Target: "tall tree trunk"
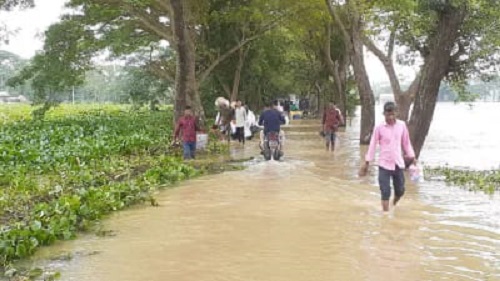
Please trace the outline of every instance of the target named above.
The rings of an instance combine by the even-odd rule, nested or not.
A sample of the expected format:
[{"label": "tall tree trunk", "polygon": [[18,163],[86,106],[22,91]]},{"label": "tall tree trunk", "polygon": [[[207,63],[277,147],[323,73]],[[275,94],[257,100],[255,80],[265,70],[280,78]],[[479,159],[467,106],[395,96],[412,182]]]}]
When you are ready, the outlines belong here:
[{"label": "tall tree trunk", "polygon": [[375,100],[374,96],[364,62],[363,44],[361,40],[361,34],[362,30],[354,26],[351,33],[353,46],[352,51],[352,62],[354,74],[358,89],[361,105],[361,119],[360,140],[360,144],[369,144],[375,123]]},{"label": "tall tree trunk", "polygon": [[405,122],[408,121],[409,115],[409,111],[419,87],[420,83],[420,74],[417,75],[411,85],[406,91],[402,91],[399,81],[397,77],[392,56],[393,56],[393,52],[395,43],[395,32],[392,32],[389,41],[389,49],[387,55],[382,52],[375,44],[375,43],[365,36],[363,38],[363,43],[380,61],[384,67],[389,78],[395,101],[398,106],[397,117]]},{"label": "tall tree trunk", "polygon": [[[319,81],[315,81],[314,85],[316,89],[317,92],[316,97],[316,103],[314,107],[316,107],[316,114],[319,116],[321,116],[322,113],[321,100],[322,89],[319,83]],[[311,108],[313,107],[312,105]]]},{"label": "tall tree trunk", "polygon": [[425,58],[425,62],[421,74],[420,86],[416,97],[409,124],[410,136],[417,158],[419,156],[428,133],[435,109],[440,86],[442,80],[449,71],[450,60],[453,47],[455,42],[459,35],[459,30],[464,20],[465,14],[465,7],[456,8],[450,7],[440,13],[435,35],[430,43],[429,53]]},{"label": "tall tree trunk", "polygon": [[409,117],[410,109],[411,105],[413,102],[412,96],[405,94],[398,94],[400,95],[395,95],[395,99],[397,106],[397,118],[406,122],[408,121]]},{"label": "tall tree trunk", "polygon": [[[334,100],[337,104],[341,111],[345,113],[346,104],[345,106],[346,83],[345,68],[347,67],[344,62],[347,60],[339,58],[334,61],[331,55],[331,38],[332,24],[329,22],[326,26],[326,39],[323,53],[326,61],[328,70],[333,78],[335,86],[334,95]],[[348,50],[346,50],[345,56],[348,56]]]},{"label": "tall tree trunk", "polygon": [[363,33],[362,20],[359,14],[356,1],[347,1],[346,4],[349,11],[349,16],[350,30],[348,31],[337,12],[336,7],[332,4],[331,0],[325,0],[331,16],[341,31],[351,56],[351,61],[360,98],[362,110],[361,115],[360,144],[369,144],[374,126],[375,120],[375,112],[374,108],[375,104],[375,100],[364,63],[363,38]]},{"label": "tall tree trunk", "polygon": [[342,77],[345,72],[342,68],[345,67],[342,62],[341,60],[337,60],[334,64],[333,74],[334,80],[335,86],[336,84],[336,89],[334,97],[334,101],[336,102],[338,108],[343,112],[345,108],[346,82],[345,77]]},{"label": "tall tree trunk", "polygon": [[345,119],[347,116],[347,97],[348,91],[347,87],[348,79],[347,70],[350,64],[350,63],[348,59],[344,59],[344,60],[339,61],[337,65],[338,67],[337,69],[339,78],[338,78],[341,84],[342,92],[340,93],[339,106],[344,117]]},{"label": "tall tree trunk", "polygon": [[196,79],[196,66],[194,41],[190,34],[186,8],[184,0],[170,0],[172,15],[172,23],[173,33],[175,37],[175,45],[177,53],[177,58],[175,84],[174,120],[176,120],[182,115],[185,108],[188,105],[192,106],[196,114],[204,119],[204,115],[200,98],[198,94],[198,89]]},{"label": "tall tree trunk", "polygon": [[241,74],[244,64],[244,63],[248,48],[244,51],[243,47],[239,49],[239,58],[234,77],[233,83],[233,87],[231,95],[231,101],[236,101],[238,98],[240,81],[241,79]]},{"label": "tall tree trunk", "polygon": [[346,48],[349,46],[346,42],[345,47],[345,55],[338,65],[339,65],[339,71],[340,81],[342,81],[343,85],[343,92],[341,96],[341,102],[344,107],[342,109],[342,113],[345,119],[347,118],[348,114],[347,110],[349,106],[348,103],[348,97],[349,91],[350,89],[348,88],[349,80],[351,75],[350,71],[350,67],[352,64],[352,52],[350,52],[349,48]]}]

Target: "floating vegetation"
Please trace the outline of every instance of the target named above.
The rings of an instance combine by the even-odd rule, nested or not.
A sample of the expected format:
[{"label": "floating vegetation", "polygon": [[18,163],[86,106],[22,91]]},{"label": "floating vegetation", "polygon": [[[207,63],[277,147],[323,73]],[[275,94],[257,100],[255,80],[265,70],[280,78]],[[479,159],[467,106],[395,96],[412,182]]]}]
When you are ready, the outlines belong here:
[{"label": "floating vegetation", "polygon": [[[220,168],[216,161],[198,164],[185,162],[181,159],[182,151],[170,146],[172,133],[172,111],[146,111],[132,112],[114,107],[105,108],[60,106],[49,113],[44,120],[32,120],[26,111],[22,114],[14,110],[4,112],[3,122],[0,126],[0,271],[8,272],[10,261],[31,256],[39,247],[51,244],[55,241],[73,239],[78,231],[84,231],[108,214],[136,203],[147,202],[154,206],[158,205],[153,196],[158,189],[173,186],[180,181],[204,174]],[[227,152],[221,143],[213,143],[205,154]],[[103,232],[97,234],[105,236],[112,234]]]},{"label": "floating vegetation", "polygon": [[500,170],[485,170],[481,171],[462,169],[451,168],[446,166],[444,167],[439,167],[435,168],[425,167],[425,174],[427,180],[441,180],[451,184],[466,188],[470,191],[482,191],[488,194],[492,194],[496,191],[500,191]]}]

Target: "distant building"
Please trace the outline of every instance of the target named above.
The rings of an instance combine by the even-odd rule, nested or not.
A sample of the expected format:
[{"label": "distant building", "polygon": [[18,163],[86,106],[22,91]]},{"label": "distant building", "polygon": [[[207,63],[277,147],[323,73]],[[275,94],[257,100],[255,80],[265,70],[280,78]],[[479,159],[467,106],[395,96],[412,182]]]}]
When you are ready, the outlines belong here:
[{"label": "distant building", "polygon": [[16,95],[18,96],[12,95],[5,91],[0,91],[0,103],[28,103],[29,101],[25,96],[21,95]]}]

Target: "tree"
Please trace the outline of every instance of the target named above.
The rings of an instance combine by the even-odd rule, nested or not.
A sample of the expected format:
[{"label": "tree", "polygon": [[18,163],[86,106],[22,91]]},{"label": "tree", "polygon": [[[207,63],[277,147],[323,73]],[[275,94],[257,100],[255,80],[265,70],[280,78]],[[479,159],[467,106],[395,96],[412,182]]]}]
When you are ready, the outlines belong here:
[{"label": "tree", "polygon": [[[223,93],[232,98],[240,97],[254,108],[260,108],[264,102],[293,93],[302,96],[313,97],[318,100],[318,110],[326,100],[336,100],[342,109],[348,93],[349,63],[348,56],[344,51],[343,39],[340,33],[334,27],[329,36],[327,27],[332,21],[321,0],[302,1],[300,11],[294,12],[294,17],[282,21],[279,26],[259,37],[222,62],[212,73],[206,84],[202,87],[204,104],[213,106],[213,98]],[[252,24],[242,20],[249,11],[227,5],[227,1],[219,1],[225,8],[223,13],[219,12],[220,19],[214,16],[210,17],[210,21],[202,31],[202,36],[197,48],[216,49],[222,45],[228,48],[232,46],[242,38]],[[326,63],[326,56],[329,56],[333,67]],[[214,10],[220,11],[220,7],[212,6]],[[337,70],[341,75],[335,75]]]},{"label": "tree", "polygon": [[[224,5],[214,10],[215,0],[210,1],[190,0],[184,1],[172,0],[168,1],[154,0],[71,0],[67,5],[80,11],[65,17],[62,22],[71,22],[79,24],[82,29],[92,34],[88,37],[76,36],[72,40],[79,41],[82,46],[82,52],[96,53],[102,50],[109,50],[116,56],[122,56],[146,49],[161,42],[168,42],[174,49],[177,63],[164,62],[160,57],[148,62],[156,75],[161,75],[163,79],[175,81],[175,98],[176,118],[180,115],[185,104],[190,103],[203,118],[203,110],[199,93],[200,86],[219,64],[237,52],[248,43],[256,39],[275,27],[286,16],[300,5],[293,1],[265,1],[261,0],[243,1],[233,1],[235,9],[227,12]],[[201,34],[198,30],[203,30],[210,18],[216,16],[224,19],[228,19],[219,15],[227,15],[241,10],[244,17],[239,18],[240,22],[249,22],[249,27],[241,38],[230,47],[222,46],[199,53],[204,48],[199,48]],[[74,61],[66,60],[67,65],[86,65],[86,61],[78,62],[79,57],[73,56]],[[172,66],[176,68],[172,78]],[[58,23],[61,27],[66,24]]]},{"label": "tree", "polygon": [[[375,4],[379,3],[385,4],[379,6],[388,17],[390,25],[394,27],[389,38],[389,50],[394,44],[406,47],[407,52],[400,56],[401,60],[407,63],[414,64],[419,58],[423,61],[419,73],[406,93],[400,91],[391,60],[388,56],[381,55],[381,50],[377,50],[371,42],[365,39],[365,44],[383,61],[390,78],[392,88],[403,112],[402,117],[409,116],[409,127],[413,145],[418,156],[424,144],[433,116],[442,79],[449,82],[463,95],[466,90],[466,81],[468,77],[484,77],[498,70],[500,34],[498,31],[497,20],[500,15],[496,1],[479,0],[481,1],[469,0],[445,1],[428,0],[419,2],[407,1],[374,1]],[[408,110],[414,98],[414,105],[410,116]]]},{"label": "tree", "polygon": [[311,82],[304,75],[309,75],[304,64],[304,57],[300,38],[296,37],[283,27],[279,27],[267,33],[254,41],[244,49],[245,53],[244,64],[242,64],[238,53],[223,62],[206,81],[201,89],[203,93],[202,99],[205,105],[214,107],[213,102],[216,97],[224,94],[229,97],[237,91],[237,97],[254,109],[260,109],[266,103],[291,93],[299,94]]},{"label": "tree", "polygon": [[[95,67],[89,58],[109,50],[112,58],[135,58],[134,64],[165,81],[164,85],[176,85],[175,91],[176,107],[179,113],[186,103],[199,107],[198,112],[203,115],[200,92],[203,88],[204,100],[209,97],[205,92],[210,91],[210,95],[225,92],[234,99],[240,95],[258,106],[265,100],[294,92],[309,95],[317,85],[322,88],[319,94],[323,100],[334,99],[341,104],[346,100],[347,91],[349,56],[345,54],[343,39],[337,28],[330,28],[331,20],[321,0],[311,0],[299,3],[291,0],[270,1],[258,0],[245,1],[239,0],[224,1],[220,0],[201,1],[193,0],[179,2],[152,0],[71,0],[68,5],[79,11],[64,17],[62,22],[52,26],[50,30],[69,30],[72,35],[60,40],[47,38],[44,49],[18,79],[18,85],[23,81],[40,81],[38,95],[44,101],[48,92],[52,97],[67,98],[69,87],[76,86],[78,91],[87,91],[89,87],[81,88],[85,75],[100,77],[95,71],[87,72]],[[319,34],[315,43],[309,46],[305,43],[311,31]],[[153,98],[147,94],[140,98],[137,90],[134,100]],[[174,50],[169,56],[163,49],[166,44]],[[68,69],[67,75],[57,75],[58,70]],[[307,22],[307,26],[296,31],[301,22]],[[45,68],[54,70],[51,75],[44,74]],[[64,55],[63,61],[57,54]],[[37,75],[45,78],[36,80]],[[324,61],[328,57],[330,65]]]},{"label": "tree", "polygon": [[32,0],[0,0],[0,10],[10,11],[11,10],[16,7],[25,8],[30,8],[34,7],[34,1]]},{"label": "tree", "polygon": [[[274,0],[270,1],[259,0],[245,1],[238,0],[228,1],[213,0],[209,2],[205,15],[201,29],[199,40],[196,45],[201,47],[199,49],[204,51],[196,64],[201,70],[197,76],[197,87],[199,88],[206,80],[216,67],[233,56],[237,56],[238,62],[236,68],[231,90],[230,98],[235,99],[238,95],[243,65],[249,49],[247,48],[248,44],[263,36],[268,32],[276,28],[286,19],[301,9],[302,5],[294,1],[278,1]],[[214,43],[212,36],[215,35],[211,28],[216,26],[215,30],[230,30],[229,34],[223,33],[223,35],[229,35],[227,38],[221,37],[215,45],[209,43]]]},{"label": "tree", "polygon": [[21,70],[23,66],[28,62],[17,55],[6,51],[0,50],[0,89],[4,89],[7,85],[6,84],[7,80],[14,76],[17,72]]},{"label": "tree", "polygon": [[198,87],[196,79],[196,62],[194,26],[196,24],[191,23],[194,19],[189,9],[189,5],[188,1],[180,0],[170,0],[171,10],[171,19],[174,36],[174,40],[169,41],[174,44],[177,54],[175,89],[175,119],[180,117],[186,105],[190,103],[198,115],[204,116],[204,114],[198,91]]},{"label": "tree", "polygon": [[451,71],[450,64],[456,62],[452,56],[461,56],[461,52],[460,47],[456,54],[452,54],[454,45],[459,36],[459,30],[462,25],[466,15],[466,5],[455,6],[451,4],[437,10],[437,16],[438,18],[435,29],[435,33],[428,37],[428,50],[424,57],[424,64],[422,68],[420,82],[409,124],[410,134],[417,158],[419,156],[430,127],[433,116],[442,79]]},{"label": "tree", "polygon": [[91,51],[83,40],[81,39],[90,35],[89,31],[85,30],[78,22],[68,20],[52,26],[45,32],[45,42],[43,51],[35,56],[32,60],[26,67],[22,69],[18,75],[9,79],[7,84],[12,87],[22,85],[29,81],[34,91],[34,104],[45,104],[43,108],[50,109],[50,104],[57,104],[60,99],[57,95],[74,86],[83,84],[85,72],[90,69],[93,51]]},{"label": "tree", "polygon": [[[374,95],[370,85],[369,77],[367,73],[364,61],[363,37],[364,29],[364,24],[361,14],[363,11],[361,5],[362,1],[350,0],[344,5],[335,4],[330,0],[325,0],[329,11],[332,18],[340,29],[344,37],[344,42],[346,42],[346,52],[349,52],[360,99],[362,109],[361,114],[360,144],[369,144],[375,121],[375,112],[374,108],[375,102]],[[347,14],[346,21],[349,25],[345,25],[339,13],[339,7],[346,9]]]},{"label": "tree", "polygon": [[123,91],[126,95],[124,96],[137,107],[139,107],[145,104],[149,104],[151,109],[156,109],[153,107],[161,101],[170,100],[169,92],[172,85],[169,81],[156,77],[144,69],[136,67],[130,67],[127,71],[126,78],[123,82]]},{"label": "tree", "polygon": [[341,27],[337,25],[325,8],[325,1],[309,1],[309,9],[304,9],[300,15],[295,19],[294,25],[289,28],[296,34],[302,38],[303,45],[309,59],[317,65],[313,71],[316,75],[311,76],[312,84],[318,93],[318,106],[321,110],[324,104],[329,101],[335,101],[345,115],[347,110],[346,97],[349,92],[348,87],[348,79],[350,75],[350,56],[349,47],[341,31]]},{"label": "tree", "polygon": [[[370,52],[372,52],[380,61],[384,67],[388,76],[395,100],[398,106],[398,118],[405,121],[408,121],[410,107],[414,100],[419,88],[420,75],[418,75],[407,89],[403,90],[400,84],[394,65],[394,53],[398,37],[399,27],[402,26],[406,19],[413,17],[412,12],[417,8],[415,1],[404,1],[376,1],[372,3],[371,14],[369,14],[374,29],[371,33],[376,36],[384,32],[389,32],[387,43],[387,51],[385,52],[377,46],[375,42],[370,37],[370,33],[366,31],[362,38],[364,44]],[[410,61],[414,58],[410,56]]]}]

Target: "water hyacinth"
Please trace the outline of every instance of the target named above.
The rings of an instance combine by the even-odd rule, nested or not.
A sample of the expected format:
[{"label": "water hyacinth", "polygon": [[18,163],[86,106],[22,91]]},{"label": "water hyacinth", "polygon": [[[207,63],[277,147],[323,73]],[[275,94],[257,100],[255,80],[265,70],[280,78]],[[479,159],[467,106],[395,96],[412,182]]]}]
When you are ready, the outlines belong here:
[{"label": "water hyacinth", "polygon": [[[0,267],[8,265],[10,261],[31,255],[41,246],[50,244],[59,239],[73,239],[78,231],[88,229],[92,222],[111,212],[139,202],[149,202],[156,205],[152,195],[158,186],[168,186],[202,173],[180,159],[181,151],[170,147],[172,132],[172,111],[132,111],[115,105],[100,107],[82,105],[78,106],[61,106],[49,112],[44,120],[33,120],[29,114],[28,108],[22,106],[2,107],[2,121],[0,129]],[[214,151],[223,151],[213,146]]]},{"label": "water hyacinth", "polygon": [[425,171],[427,179],[436,180],[443,180],[451,184],[466,188],[471,191],[475,191],[480,190],[486,192],[484,193],[492,194],[496,191],[500,191],[500,170],[483,170],[483,171],[463,169],[451,168],[446,166],[444,167],[439,167],[433,168],[427,167]]}]

